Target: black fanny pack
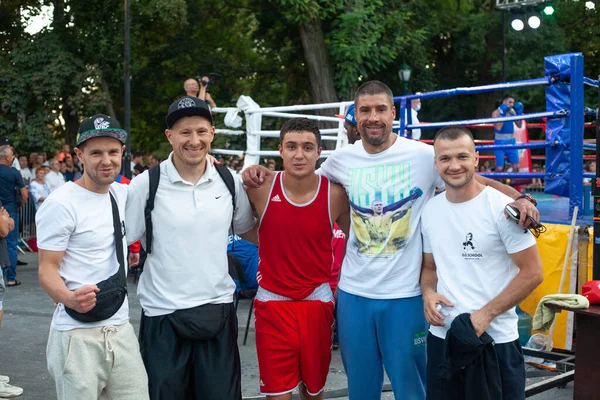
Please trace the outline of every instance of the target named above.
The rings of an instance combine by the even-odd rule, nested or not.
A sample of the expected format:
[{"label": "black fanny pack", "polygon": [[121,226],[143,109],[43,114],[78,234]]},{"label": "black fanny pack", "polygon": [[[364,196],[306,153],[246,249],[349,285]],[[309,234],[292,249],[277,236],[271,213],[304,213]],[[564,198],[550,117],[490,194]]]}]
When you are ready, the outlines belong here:
[{"label": "black fanny pack", "polygon": [[111,201],[114,231],[114,235],[117,257],[119,264],[119,270],[109,278],[96,284],[100,290],[96,295],[96,305],[89,311],[85,313],[81,313],[65,306],[65,310],[69,316],[78,321],[87,323],[100,321],[108,319],[114,315],[121,307],[126,298],[127,290],[127,284],[125,275],[125,271],[122,240],[123,236],[118,208],[115,198],[109,192]]},{"label": "black fanny pack", "polygon": [[183,339],[196,341],[209,340],[214,338],[223,331],[229,315],[232,304],[208,304],[188,309],[178,310],[168,316],[169,321],[178,335]]}]

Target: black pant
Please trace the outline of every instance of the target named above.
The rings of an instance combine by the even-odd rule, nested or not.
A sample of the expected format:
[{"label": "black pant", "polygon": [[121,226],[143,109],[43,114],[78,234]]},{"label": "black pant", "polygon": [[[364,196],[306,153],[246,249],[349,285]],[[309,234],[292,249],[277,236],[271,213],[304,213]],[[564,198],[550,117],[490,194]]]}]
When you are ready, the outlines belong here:
[{"label": "black pant", "polygon": [[[503,400],[524,400],[526,379],[524,359],[523,353],[518,339],[512,342],[494,345],[499,364],[502,384],[502,394]],[[427,342],[427,400],[438,400],[454,398],[450,395],[461,392],[460,383],[460,379],[444,380],[439,377],[439,371],[442,358],[446,351],[445,342],[446,341],[428,333]]]},{"label": "black pant", "polygon": [[210,309],[215,318],[225,318],[223,329],[214,338],[206,340],[196,340],[184,339],[177,332],[168,315],[155,317],[142,316],[139,335],[140,349],[149,379],[150,400],[241,400],[241,372],[239,351],[237,343],[237,318],[232,303],[227,304],[202,306]]}]

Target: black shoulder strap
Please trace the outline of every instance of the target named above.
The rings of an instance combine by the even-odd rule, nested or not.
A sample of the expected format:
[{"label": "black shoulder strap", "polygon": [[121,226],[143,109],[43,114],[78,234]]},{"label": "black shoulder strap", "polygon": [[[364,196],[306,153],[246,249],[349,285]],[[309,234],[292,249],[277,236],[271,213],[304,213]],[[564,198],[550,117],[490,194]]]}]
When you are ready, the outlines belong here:
[{"label": "black shoulder strap", "polygon": [[230,171],[227,167],[221,165],[215,164],[214,166],[216,170],[223,180],[228,189],[230,193],[232,198],[233,211],[235,214],[236,208],[236,199],[235,184],[234,179]]},{"label": "black shoulder strap", "polygon": [[152,250],[153,234],[152,230],[153,228],[151,216],[152,211],[154,207],[154,202],[160,179],[160,164],[157,164],[149,169],[149,195],[147,200],[145,209],[144,213],[145,217],[146,245],[146,249],[145,249],[148,254],[151,254]]},{"label": "black shoulder strap", "polygon": [[231,195],[232,201],[233,211],[231,225],[231,232],[233,236],[232,247],[232,252],[234,249],[235,237],[235,233],[234,228],[233,219],[235,215],[236,207],[236,201],[235,182],[231,172],[227,167],[217,164],[213,165],[224,182]]},{"label": "black shoulder strap", "polygon": [[114,233],[114,237],[117,255],[117,259],[119,263],[119,269],[118,273],[119,281],[126,281],[125,274],[124,252],[123,245],[123,234],[121,222],[117,203],[112,193],[109,192],[112,208],[112,212]]}]

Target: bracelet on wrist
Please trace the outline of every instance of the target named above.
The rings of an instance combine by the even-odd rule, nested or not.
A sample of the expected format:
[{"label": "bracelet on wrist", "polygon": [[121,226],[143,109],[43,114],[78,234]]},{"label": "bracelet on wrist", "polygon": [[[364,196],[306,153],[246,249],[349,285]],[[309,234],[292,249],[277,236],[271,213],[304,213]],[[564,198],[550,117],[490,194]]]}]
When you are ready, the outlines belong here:
[{"label": "bracelet on wrist", "polygon": [[523,194],[521,195],[514,200],[524,199],[528,200],[530,202],[535,206],[537,206],[537,200],[529,194]]}]

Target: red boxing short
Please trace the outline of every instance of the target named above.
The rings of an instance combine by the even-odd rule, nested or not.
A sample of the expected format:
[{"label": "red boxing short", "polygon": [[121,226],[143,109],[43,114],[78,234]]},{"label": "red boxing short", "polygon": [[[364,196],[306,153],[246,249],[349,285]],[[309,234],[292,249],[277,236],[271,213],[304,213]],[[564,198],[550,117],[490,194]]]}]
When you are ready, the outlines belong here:
[{"label": "red boxing short", "polygon": [[260,379],[260,392],[264,395],[279,395],[292,392],[300,382],[304,383],[310,395],[317,395],[324,389],[329,369],[331,358],[332,334],[334,303],[315,300],[293,301],[262,301],[254,299],[256,340]]}]

